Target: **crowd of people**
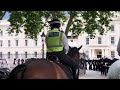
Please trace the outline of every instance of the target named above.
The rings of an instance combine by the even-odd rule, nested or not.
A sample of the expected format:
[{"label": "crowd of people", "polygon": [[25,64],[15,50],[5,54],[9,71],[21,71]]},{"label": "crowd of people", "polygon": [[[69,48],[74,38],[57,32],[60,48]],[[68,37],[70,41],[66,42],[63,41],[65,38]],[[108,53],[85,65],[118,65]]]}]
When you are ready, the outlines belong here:
[{"label": "crowd of people", "polygon": [[[80,64],[80,69],[90,70],[99,71],[101,72],[101,75],[105,75],[106,76],[108,72],[109,67],[113,64],[111,63],[113,63],[119,59],[114,58],[113,60],[111,59],[106,58],[102,58],[95,60],[96,59],[92,60],[86,60],[82,58],[80,60],[79,66]],[[13,62],[13,65],[17,65],[25,63],[25,60],[23,59],[17,59],[15,58]]]},{"label": "crowd of people", "polygon": [[119,59],[113,58],[115,59],[101,58],[96,60],[95,59],[93,60],[88,60],[80,59],[80,68],[83,69],[89,70],[100,71],[101,73],[101,75],[105,75],[106,76],[108,72],[109,68],[112,64],[113,63]]},{"label": "crowd of people", "polygon": [[19,65],[25,63],[25,60],[23,59],[18,59],[14,58],[13,65]]}]

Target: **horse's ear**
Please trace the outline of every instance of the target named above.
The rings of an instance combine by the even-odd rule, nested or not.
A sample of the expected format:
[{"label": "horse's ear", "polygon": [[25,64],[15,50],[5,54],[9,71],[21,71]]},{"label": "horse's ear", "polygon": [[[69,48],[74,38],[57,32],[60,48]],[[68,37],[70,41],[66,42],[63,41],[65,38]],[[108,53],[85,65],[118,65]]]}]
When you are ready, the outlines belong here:
[{"label": "horse's ear", "polygon": [[70,49],[71,49],[70,45],[69,48]]},{"label": "horse's ear", "polygon": [[82,45],[78,48],[78,52],[82,47],[83,45]]}]

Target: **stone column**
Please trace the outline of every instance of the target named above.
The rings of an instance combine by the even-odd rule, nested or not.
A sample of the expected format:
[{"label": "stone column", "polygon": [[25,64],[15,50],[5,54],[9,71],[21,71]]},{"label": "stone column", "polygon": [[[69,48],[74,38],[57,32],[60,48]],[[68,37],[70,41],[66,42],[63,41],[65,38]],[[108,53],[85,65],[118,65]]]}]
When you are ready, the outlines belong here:
[{"label": "stone column", "polygon": [[109,57],[109,49],[105,49],[105,56],[108,57]]},{"label": "stone column", "polygon": [[93,48],[92,50],[92,59],[96,58],[95,57],[94,53],[95,53]]},{"label": "stone column", "polygon": [[102,49],[102,58],[103,58],[105,54],[104,53],[104,49]]},{"label": "stone column", "polygon": [[92,55],[93,51],[91,48],[91,59],[94,59],[92,58],[93,56]]},{"label": "stone column", "polygon": [[91,49],[89,49],[89,57],[91,60]]},{"label": "stone column", "polygon": [[104,55],[106,58],[105,50],[104,48]]}]

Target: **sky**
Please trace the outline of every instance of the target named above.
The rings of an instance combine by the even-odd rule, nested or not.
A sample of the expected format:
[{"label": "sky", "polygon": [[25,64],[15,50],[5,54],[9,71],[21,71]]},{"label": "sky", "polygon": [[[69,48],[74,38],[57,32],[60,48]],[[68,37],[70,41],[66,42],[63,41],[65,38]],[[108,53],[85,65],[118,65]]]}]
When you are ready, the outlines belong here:
[{"label": "sky", "polygon": [[7,11],[5,15],[3,18],[4,20],[8,20],[10,15]]}]

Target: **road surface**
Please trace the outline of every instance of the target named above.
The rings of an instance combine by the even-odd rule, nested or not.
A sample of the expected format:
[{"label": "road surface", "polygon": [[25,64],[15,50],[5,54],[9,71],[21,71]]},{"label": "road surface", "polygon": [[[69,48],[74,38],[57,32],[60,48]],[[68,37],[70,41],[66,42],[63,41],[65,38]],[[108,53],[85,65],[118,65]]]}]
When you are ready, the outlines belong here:
[{"label": "road surface", "polygon": [[98,71],[88,70],[86,70],[86,74],[85,75],[81,75],[80,74],[79,79],[107,79],[107,76],[101,75],[102,74]]}]

